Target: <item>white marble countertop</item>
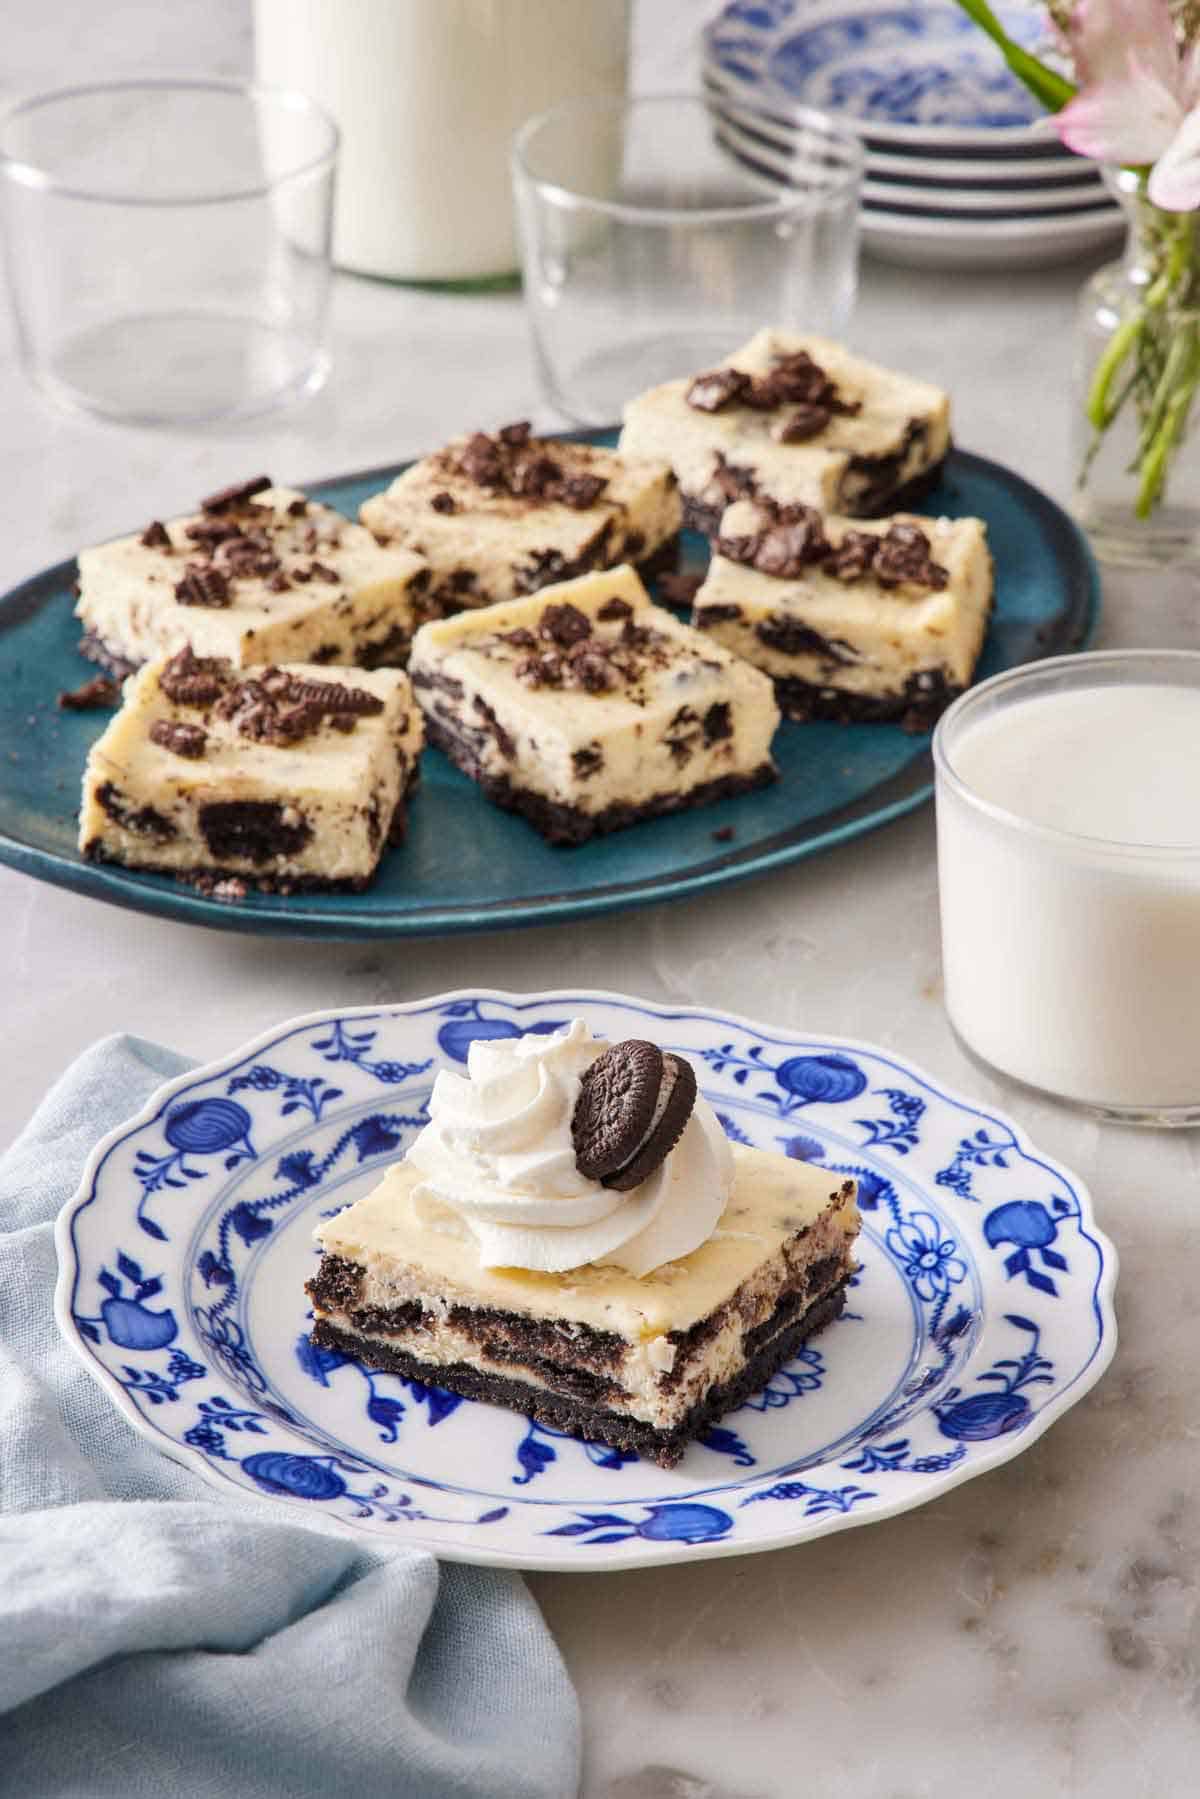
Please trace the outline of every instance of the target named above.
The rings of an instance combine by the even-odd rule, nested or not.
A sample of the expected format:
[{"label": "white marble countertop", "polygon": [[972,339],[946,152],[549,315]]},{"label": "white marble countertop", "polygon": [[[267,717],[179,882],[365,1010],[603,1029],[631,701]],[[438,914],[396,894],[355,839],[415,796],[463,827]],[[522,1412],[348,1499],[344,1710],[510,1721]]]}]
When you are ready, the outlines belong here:
[{"label": "white marble countertop", "polygon": [[[16,1131],[58,1071],[91,1039],[118,1028],[166,1041],[200,1059],[226,1050],[277,1021],[317,1007],[404,998],[472,982],[530,989],[570,979],[893,1045],[952,1084],[1019,1115],[1038,1144],[1083,1174],[1122,1256],[1119,1356],[1100,1387],[1020,1459],[901,1519],[789,1551],[632,1574],[539,1577],[531,1581],[581,1691],[586,1729],[585,1799],[923,1799],[1084,1794],[1103,1799],[1194,1793],[1200,1727],[1200,1403],[1190,1377],[1200,1317],[1196,1273],[1200,1138],[1106,1128],[981,1076],[955,1047],[940,1003],[933,820],[928,808],[868,838],[791,869],[703,899],[573,926],[369,947],[272,941],[173,925],[98,904],[0,869],[0,1014],[3,1020],[0,1144]],[[244,426],[189,435],[118,428],[50,413],[23,383],[0,317],[0,586],[260,463],[292,481],[418,453],[463,424],[539,412],[519,296],[441,298],[342,276],[336,284],[333,379],[308,406]],[[941,379],[954,392],[959,442],[1008,463],[1065,500],[1072,310],[1083,269],[1000,279],[919,275],[866,262],[853,339],[885,360]],[[138,68],[238,71],[248,62],[248,6],[239,0],[58,9],[57,23],[31,0],[6,9],[6,91]],[[1102,643],[1195,642],[1195,578],[1106,578]],[[649,0],[638,14],[639,85],[680,86],[676,48],[700,23],[696,0]]]}]

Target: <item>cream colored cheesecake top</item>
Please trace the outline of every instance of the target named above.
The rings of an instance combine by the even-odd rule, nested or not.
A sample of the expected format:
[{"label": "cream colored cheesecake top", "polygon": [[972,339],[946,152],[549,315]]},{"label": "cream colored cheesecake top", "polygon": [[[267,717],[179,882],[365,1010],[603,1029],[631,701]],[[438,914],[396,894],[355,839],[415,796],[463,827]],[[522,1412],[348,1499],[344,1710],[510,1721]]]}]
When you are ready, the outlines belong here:
[{"label": "cream colored cheesecake top", "polygon": [[428,1304],[468,1304],[581,1322],[637,1342],[686,1329],[720,1305],[789,1239],[830,1212],[849,1238],[859,1229],[854,1181],[840,1179],[820,1167],[734,1145],[734,1190],[713,1234],[695,1250],[638,1278],[613,1265],[591,1265],[562,1275],[481,1266],[477,1245],[469,1229],[451,1216],[432,1228],[424,1208],[412,1202],[423,1173],[407,1161],[390,1168],[374,1191],[319,1227],[315,1237],[324,1251],[364,1266],[375,1277],[374,1292],[385,1286],[394,1303],[423,1296]]},{"label": "cream colored cheesecake top", "polygon": [[[357,642],[385,637],[396,605],[419,595],[430,574],[419,558],[402,549],[382,549],[367,529],[288,487],[270,487],[251,496],[229,512],[190,515],[81,552],[78,617],[106,646],[135,663],[189,646],[202,656],[219,656],[243,666],[275,660],[302,661],[332,646],[337,661],[350,661]],[[216,571],[217,604],[189,603],[176,592],[193,568]]]},{"label": "cream colored cheesecake top", "polygon": [[[168,786],[176,792],[211,791],[231,800],[264,787],[292,792],[298,800],[320,793],[340,794],[352,788],[379,745],[392,745],[415,757],[423,739],[422,720],[406,676],[399,670],[368,670],[286,665],[276,670],[240,670],[224,690],[233,697],[250,682],[270,672],[291,680],[369,696],[373,710],[359,714],[331,710],[317,717],[303,735],[292,741],[257,738],[244,729],[246,710],[224,710],[221,703],[189,704],[172,698],[163,685],[164,661],[145,666],[126,682],[123,705],[92,750],[88,768],[140,794]],[[181,752],[170,747],[170,729],[201,735],[203,740],[180,738],[188,747]]]},{"label": "cream colored cheesecake top", "polygon": [[767,722],[766,742],[779,719],[768,682],[746,663],[651,602],[633,568],[624,567],[558,584],[540,593],[426,625],[414,640],[412,670],[417,688],[429,673],[483,688],[493,706],[500,703],[518,713],[534,714],[557,734],[582,745],[593,739],[601,722],[605,732],[638,727],[647,716],[689,707],[693,712],[726,700],[750,707]]},{"label": "cream colored cheesecake top", "polygon": [[384,542],[409,548],[429,560],[440,578],[459,573],[458,601],[466,606],[515,596],[594,566],[602,567],[648,555],[680,530],[681,504],[669,461],[624,455],[592,445],[530,438],[518,438],[512,442],[480,433],[459,438],[405,470],[384,492],[366,501],[359,512],[363,523]]},{"label": "cream colored cheesecake top", "polygon": [[767,377],[780,360],[806,353],[834,385],[840,407],[815,434],[795,442],[781,441],[779,434],[799,409],[786,401],[766,410],[734,399],[710,412],[688,402],[696,376],[675,380],[649,390],[626,405],[621,449],[631,454],[660,455],[670,458],[685,494],[719,504],[720,490],[709,493],[719,457],[732,466],[750,471],[759,489],[784,502],[803,502],[834,511],[854,485],[852,464],[859,458],[872,462],[898,456],[895,485],[939,461],[949,446],[949,400],[944,391],[930,383],[885,368],[854,355],[832,340],[764,328],[718,366],[755,377]]},{"label": "cream colored cheesecake top", "polygon": [[[920,666],[943,665],[958,683],[968,682],[985,633],[992,594],[992,568],[984,522],[975,518],[930,518],[904,514],[881,520],[823,519],[824,534],[836,549],[855,533],[882,539],[897,524],[918,528],[928,541],[930,556],[945,577],[941,586],[905,581],[883,586],[869,571],[858,579],[842,580],[822,565],[810,564],[789,575],[772,574],[719,554],[720,543],[746,539],[763,528],[764,514],[753,502],[741,501],[728,508],[722,518],[718,546],[694,603],[694,618],[731,646],[773,674],[786,675],[799,657],[835,664],[838,680],[853,685],[855,669],[901,680]],[[816,636],[810,641],[800,629],[793,642],[788,629],[793,622]]]}]

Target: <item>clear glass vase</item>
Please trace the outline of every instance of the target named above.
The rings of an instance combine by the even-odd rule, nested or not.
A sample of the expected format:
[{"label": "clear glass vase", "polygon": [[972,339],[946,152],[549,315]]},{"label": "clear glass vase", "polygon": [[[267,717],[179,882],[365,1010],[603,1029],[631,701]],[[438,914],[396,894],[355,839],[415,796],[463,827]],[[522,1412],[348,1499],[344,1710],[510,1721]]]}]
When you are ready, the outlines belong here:
[{"label": "clear glass vase", "polygon": [[1075,512],[1101,560],[1135,567],[1200,561],[1200,214],[1167,213],[1147,200],[1141,179],[1128,170],[1110,178],[1129,215],[1129,233],[1124,258],[1100,269],[1083,287],[1079,311],[1077,374],[1074,414],[1077,481]]}]

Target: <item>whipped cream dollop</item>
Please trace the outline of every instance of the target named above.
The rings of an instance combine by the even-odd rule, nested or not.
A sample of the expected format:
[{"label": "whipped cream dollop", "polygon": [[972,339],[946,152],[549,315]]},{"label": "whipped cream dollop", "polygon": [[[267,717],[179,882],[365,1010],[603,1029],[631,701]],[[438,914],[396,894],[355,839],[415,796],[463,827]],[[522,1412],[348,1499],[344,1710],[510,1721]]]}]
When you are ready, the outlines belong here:
[{"label": "whipped cream dollop", "polygon": [[614,1264],[638,1278],[694,1250],[711,1235],[730,1196],[734,1172],[732,1150],[711,1107],[699,1095],[682,1135],[663,1163],[640,1185],[623,1193],[586,1178],[577,1169],[571,1126],[582,1075],[605,1048],[579,1019],[562,1032],[496,1040],[477,1039],[469,1047],[466,1076],[444,1070],[437,1076],[429,1104],[430,1119],[405,1158],[423,1177],[412,1189],[412,1204],[429,1223],[443,1227],[449,1214],[474,1235],[482,1265],[558,1273],[596,1263]]}]

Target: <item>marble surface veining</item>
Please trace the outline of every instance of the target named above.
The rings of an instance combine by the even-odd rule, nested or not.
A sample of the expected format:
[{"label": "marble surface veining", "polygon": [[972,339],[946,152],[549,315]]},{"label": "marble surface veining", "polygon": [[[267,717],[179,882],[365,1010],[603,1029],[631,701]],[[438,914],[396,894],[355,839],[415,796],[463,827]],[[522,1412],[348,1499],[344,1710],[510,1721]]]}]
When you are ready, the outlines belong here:
[{"label": "marble surface veining", "polygon": [[[586,1731],[585,1799],[941,1799],[945,1795],[1170,1799],[1197,1791],[1200,1742],[1200,1403],[1192,1377],[1200,1335],[1200,1134],[1151,1135],[1099,1125],[977,1073],[953,1042],[940,1003],[933,823],[929,809],[824,857],[703,899],[571,926],[384,946],[272,942],[177,926],[109,908],[0,869],[0,1143],[14,1134],[62,1065],[97,1035],[119,1028],[166,1040],[200,1059],[223,1051],[281,1019],[316,1007],[405,998],[468,982],[530,988],[571,981],[732,1008],[776,1022],[891,1044],[960,1088],[1016,1113],[1038,1144],[1082,1173],[1122,1257],[1118,1359],[1099,1387],[1024,1456],[915,1513],[793,1550],[634,1574],[536,1576],[531,1582],[581,1691]],[[308,406],[242,426],[192,434],[124,429],[50,413],[23,384],[0,309],[0,586],[260,464],[293,481],[419,452],[463,425],[551,415],[538,404],[519,297],[441,298],[342,276],[334,306],[335,374]],[[911,273],[866,262],[852,341],[865,352],[941,379],[953,390],[959,442],[1017,467],[1062,500],[1070,493],[1067,371],[1075,290],[1085,269],[996,278]],[[46,8],[9,0],[0,98],[90,74],[176,68],[234,73],[249,63],[246,0]],[[1200,643],[1196,575],[1106,577],[1103,643]],[[683,86],[678,54],[705,12],[689,0],[642,0],[634,61],[642,88]]]}]

